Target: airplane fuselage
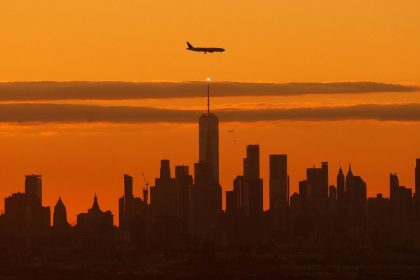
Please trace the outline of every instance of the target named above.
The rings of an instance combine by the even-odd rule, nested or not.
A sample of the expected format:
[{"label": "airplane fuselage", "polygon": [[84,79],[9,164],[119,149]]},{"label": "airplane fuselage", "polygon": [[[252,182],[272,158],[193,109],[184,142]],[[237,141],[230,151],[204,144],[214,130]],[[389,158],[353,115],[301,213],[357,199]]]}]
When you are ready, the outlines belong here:
[{"label": "airplane fuselage", "polygon": [[222,48],[203,48],[199,47],[195,48],[195,47],[193,48],[187,48],[187,50],[198,52],[208,53],[219,52],[223,52],[226,50]]},{"label": "airplane fuselage", "polygon": [[212,47],[208,48],[204,47],[193,47],[191,44],[187,43],[188,47],[186,49],[190,51],[198,52],[202,52],[206,54],[207,53],[219,52],[223,52],[226,50],[223,48],[216,48]]}]

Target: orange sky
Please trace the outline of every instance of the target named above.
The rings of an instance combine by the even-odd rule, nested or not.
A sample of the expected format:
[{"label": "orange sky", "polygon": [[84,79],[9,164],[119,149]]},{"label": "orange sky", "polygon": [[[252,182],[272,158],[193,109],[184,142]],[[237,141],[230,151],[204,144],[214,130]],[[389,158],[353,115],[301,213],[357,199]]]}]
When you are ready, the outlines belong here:
[{"label": "orange sky", "polygon": [[[30,80],[113,80],[134,81],[167,80],[201,80],[208,76],[218,80],[257,81],[309,81],[368,80],[419,83],[420,61],[420,39],[418,32],[420,25],[420,2],[416,0],[357,0],[347,1],[325,0],[299,0],[233,1],[215,0],[211,1],[137,0],[1,0],[0,5],[0,33],[2,40],[0,47],[0,81]],[[222,55],[204,55],[186,52],[186,39],[197,45],[224,46],[229,51]]]},{"label": "orange sky", "polygon": [[[230,1],[69,0],[1,0],[0,5],[0,81],[59,80],[180,81],[203,80],[208,76],[217,81],[272,81],[281,82],[372,81],[420,85],[420,16],[420,2],[416,0],[366,0],[338,1],[334,0]],[[93,195],[97,191],[102,209],[111,209],[117,217],[117,198],[122,194],[122,176],[126,171],[135,176],[136,192],[140,194],[141,170],[152,182],[159,170],[159,159],[168,158],[175,164],[193,164],[197,159],[197,124],[44,124],[40,125],[0,124],[0,152],[2,160],[0,198],[23,189],[24,175],[32,172],[44,174],[44,204],[53,206],[60,194],[68,207],[70,221],[75,222],[75,214],[90,207]],[[352,162],[354,173],[362,176],[368,184],[369,196],[381,191],[388,195],[388,175],[392,170],[398,172],[402,184],[413,188],[415,158],[420,156],[420,122],[386,122],[361,120],[328,122],[282,121],[251,123],[222,123],[221,128],[221,182],[225,190],[230,189],[233,178],[242,171],[241,164],[246,144],[256,143],[261,145],[262,176],[267,184],[268,153],[288,153],[292,192],[297,190],[297,181],[305,177],[305,168],[323,161],[330,161],[330,183],[334,183],[338,165]],[[359,104],[420,103],[420,93],[395,94],[327,95],[310,95],[306,96],[221,98],[214,101],[216,108],[268,106],[275,107],[333,106]],[[134,101],[138,106],[196,109],[205,104],[205,100],[150,100]],[[224,47],[228,51],[223,54],[208,54],[190,53],[185,50],[186,39],[195,45]],[[133,101],[112,101],[112,104],[127,104]],[[268,195],[268,184],[263,189]],[[226,133],[234,127],[235,133]]]}]

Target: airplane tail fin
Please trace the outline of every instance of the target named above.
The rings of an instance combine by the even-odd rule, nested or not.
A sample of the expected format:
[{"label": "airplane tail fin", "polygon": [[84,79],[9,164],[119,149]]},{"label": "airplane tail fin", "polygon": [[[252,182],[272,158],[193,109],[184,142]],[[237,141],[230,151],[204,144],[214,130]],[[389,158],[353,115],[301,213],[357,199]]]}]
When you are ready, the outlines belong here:
[{"label": "airplane tail fin", "polygon": [[187,44],[188,48],[193,48],[193,47],[188,41]]}]

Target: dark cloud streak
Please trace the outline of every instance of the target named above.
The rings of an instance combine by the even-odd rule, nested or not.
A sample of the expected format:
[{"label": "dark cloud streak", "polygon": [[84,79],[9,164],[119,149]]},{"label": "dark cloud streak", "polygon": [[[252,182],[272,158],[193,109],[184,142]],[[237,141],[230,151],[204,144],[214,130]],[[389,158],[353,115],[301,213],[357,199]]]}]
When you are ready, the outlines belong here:
[{"label": "dark cloud streak", "polygon": [[[173,83],[167,82],[145,83],[111,82],[17,82],[15,83],[0,83],[0,101],[25,101],[48,100],[68,100],[72,99],[83,100],[110,100],[133,99],[141,99],[152,98],[156,99],[175,98],[185,98],[202,97],[205,92],[205,82],[183,82]],[[342,93],[354,94],[378,92],[405,92],[418,91],[418,87],[395,84],[391,84],[371,82],[346,82],[324,83],[251,83],[229,82],[216,82],[212,84],[212,96],[280,96],[314,94],[344,94]]]},{"label": "dark cloud streak", "polygon": [[[108,107],[92,105],[43,104],[0,104],[0,123],[32,124],[41,123],[92,123],[97,122],[120,123],[156,123],[160,122],[171,123],[196,123],[198,116],[203,112],[191,110],[176,110],[155,108],[115,106]],[[282,120],[297,121],[323,121],[356,120],[401,121],[420,121],[420,103],[413,104],[402,104],[380,105],[367,104],[342,107],[326,107],[279,109],[245,110],[218,110],[217,114],[221,122],[246,122]]]}]

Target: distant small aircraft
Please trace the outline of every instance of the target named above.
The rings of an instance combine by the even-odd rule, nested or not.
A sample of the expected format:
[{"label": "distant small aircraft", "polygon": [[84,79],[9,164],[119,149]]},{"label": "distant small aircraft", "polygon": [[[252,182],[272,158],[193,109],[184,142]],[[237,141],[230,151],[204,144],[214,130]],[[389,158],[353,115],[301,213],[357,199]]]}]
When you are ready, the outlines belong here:
[{"label": "distant small aircraft", "polygon": [[218,52],[224,52],[225,50],[224,48],[204,47],[194,47],[188,42],[187,41],[187,46],[189,47],[185,48],[190,51],[201,52],[203,52],[205,55],[208,51],[209,53]]},{"label": "distant small aircraft", "polygon": [[234,132],[234,130],[228,130],[229,134],[230,133]]}]

